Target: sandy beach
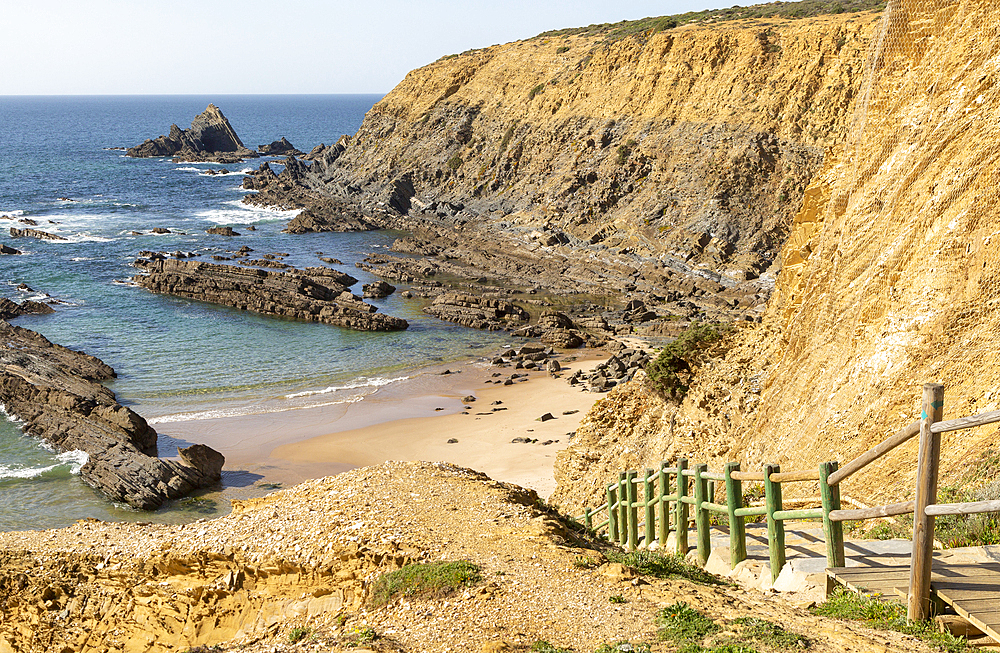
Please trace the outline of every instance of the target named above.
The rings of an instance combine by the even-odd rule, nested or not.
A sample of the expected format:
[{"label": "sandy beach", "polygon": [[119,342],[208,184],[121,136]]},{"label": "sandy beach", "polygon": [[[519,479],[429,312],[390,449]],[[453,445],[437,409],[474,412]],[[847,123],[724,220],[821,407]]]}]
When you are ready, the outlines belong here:
[{"label": "sandy beach", "polygon": [[[415,371],[404,381],[385,386],[360,401],[254,415],[164,423],[156,426],[165,445],[204,442],[227,456],[224,498],[237,498],[260,493],[253,490],[264,485],[288,485],[390,460],[445,461],[483,471],[492,477],[534,489],[544,498],[554,491],[553,465],[557,452],[568,445],[583,416],[600,396],[567,384],[566,377],[577,369],[589,370],[608,356],[600,351],[586,350],[557,356],[564,368],[556,378],[546,372],[494,367],[485,362],[468,361]],[[512,374],[522,375],[510,386],[501,383]],[[528,438],[534,442],[511,442],[516,438]],[[548,413],[553,419],[539,420]]]}]

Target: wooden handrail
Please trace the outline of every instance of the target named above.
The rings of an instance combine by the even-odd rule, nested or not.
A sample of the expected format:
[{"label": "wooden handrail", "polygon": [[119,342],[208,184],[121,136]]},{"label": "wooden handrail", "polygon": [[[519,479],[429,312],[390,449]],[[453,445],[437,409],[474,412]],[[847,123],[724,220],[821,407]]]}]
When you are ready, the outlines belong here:
[{"label": "wooden handrail", "polygon": [[829,513],[830,520],[836,522],[870,519],[900,515],[910,513],[914,511],[915,501],[911,501],[863,509],[843,510],[834,510]]},{"label": "wooden handrail", "polygon": [[920,422],[915,422],[907,426],[869,450],[848,463],[828,478],[828,485],[837,485],[846,478],[892,450],[908,441],[920,433]]},{"label": "wooden handrail", "polygon": [[778,483],[809,481],[818,481],[820,476],[818,470],[807,470],[801,471],[780,472],[774,473],[770,476],[770,481]]},{"label": "wooden handrail", "polygon": [[928,505],[925,509],[925,514],[929,516],[978,514],[988,512],[1000,512],[1000,500],[987,501]]},{"label": "wooden handrail", "polygon": [[957,430],[971,428],[1000,421],[1000,411],[992,411],[973,416],[960,418],[934,423],[931,428],[931,433],[942,433]]},{"label": "wooden handrail", "polygon": [[763,482],[765,478],[764,472],[755,472],[733,471],[731,475],[733,479],[741,481],[754,481]]}]

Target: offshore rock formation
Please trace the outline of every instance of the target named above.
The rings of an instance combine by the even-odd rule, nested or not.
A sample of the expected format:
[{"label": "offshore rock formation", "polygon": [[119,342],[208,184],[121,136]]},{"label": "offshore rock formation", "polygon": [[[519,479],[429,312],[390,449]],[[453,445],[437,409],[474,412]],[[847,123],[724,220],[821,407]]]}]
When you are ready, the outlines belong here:
[{"label": "offshore rock formation", "polygon": [[[783,267],[762,325],[738,330],[725,357],[702,369],[680,407],[657,400],[638,386],[622,390],[617,402],[593,417],[601,428],[581,429],[581,438],[559,458],[560,503],[580,505],[584,487],[599,504],[599,486],[612,470],[641,467],[682,455],[717,466],[738,459],[751,468],[765,462],[781,464],[784,470],[812,469],[825,460],[848,461],[920,416],[920,384],[933,381],[945,384],[945,420],[1000,408],[1000,370],[995,353],[995,335],[1000,329],[1000,253],[996,146],[1000,99],[994,48],[1000,33],[993,2],[925,3],[904,0],[890,4],[873,40],[864,103],[858,105],[850,139],[835,150],[807,188],[781,256]],[[912,498],[918,444],[915,438],[842,484],[842,492],[871,505]],[[996,452],[997,428],[985,427],[942,435],[942,484],[972,489],[996,478],[986,459]]]},{"label": "offshore rock formation", "polygon": [[464,53],[414,71],[370,111],[357,134],[311,155],[312,164],[297,162],[278,175],[263,169],[246,183],[260,192],[244,200],[251,203],[306,208],[288,227],[291,232],[337,228],[399,228],[415,234],[393,248],[464,268],[463,276],[510,288],[537,288],[571,295],[614,295],[614,303],[643,300],[658,318],[675,315],[712,319],[759,318],[779,265],[777,257],[806,186],[822,166],[826,149],[843,140],[860,81],[865,50],[877,16],[869,13],[793,21],[739,22],[684,27],[621,39],[576,35],[541,37]]},{"label": "offshore rock formation", "polygon": [[294,147],[285,137],[281,137],[281,140],[273,141],[270,144],[258,146],[258,151],[261,155],[268,156],[302,156],[306,154]]},{"label": "offshore rock formation", "polygon": [[[158,258],[140,259],[132,264],[147,273],[133,277],[134,282],[151,291],[221,304],[259,313],[325,323],[364,331],[391,331],[407,329],[408,323],[403,319],[376,313],[377,308],[350,293],[348,287],[358,282],[352,277],[328,268],[308,268],[303,271],[276,271],[195,261]],[[248,263],[267,264],[268,260]]]},{"label": "offshore rock formation", "polygon": [[126,156],[138,158],[172,156],[179,160],[190,161],[208,161],[222,163],[236,163],[248,158],[255,158],[259,156],[256,152],[246,148],[220,109],[211,103],[204,112],[195,117],[189,130],[180,129],[176,124],[171,126],[169,135],[147,140],[141,144],[127,149]]},{"label": "offshore rock formation", "polygon": [[59,235],[30,228],[19,228],[11,227],[9,231],[11,238],[34,238],[40,240],[56,240],[61,241],[67,239]]},{"label": "offshore rock formation", "polygon": [[181,461],[163,460],[156,457],[157,434],[142,417],[117,402],[114,393],[98,382],[115,377],[114,370],[96,358],[52,343],[38,333],[0,321],[0,335],[7,346],[0,348],[0,402],[10,414],[25,422],[24,430],[62,451],[80,450],[87,453],[88,461],[81,469],[81,477],[112,500],[145,510],[155,509],[168,500],[182,497],[197,488],[211,486],[219,481],[224,457],[207,446],[198,444],[178,451]]}]

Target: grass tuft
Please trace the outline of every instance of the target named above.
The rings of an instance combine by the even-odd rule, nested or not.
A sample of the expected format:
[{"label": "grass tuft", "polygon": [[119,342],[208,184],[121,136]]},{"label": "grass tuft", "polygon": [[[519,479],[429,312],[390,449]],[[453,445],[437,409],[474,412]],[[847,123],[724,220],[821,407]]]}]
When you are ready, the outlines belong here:
[{"label": "grass tuft", "polygon": [[659,578],[682,578],[697,583],[707,585],[729,585],[729,582],[694,565],[685,562],[683,557],[676,554],[662,553],[658,551],[639,550],[627,553],[611,551],[605,555],[609,561],[621,564],[635,569],[638,573]]},{"label": "grass tuft", "polygon": [[533,653],[574,653],[573,649],[558,647],[544,640],[539,640],[534,642],[529,650]]},{"label": "grass tuft", "polygon": [[701,643],[707,636],[720,630],[719,626],[709,618],[693,608],[685,602],[679,602],[662,609],[658,614],[656,620],[659,627],[659,635],[661,639],[670,641],[682,649],[693,645],[700,649]]},{"label": "grass tuft", "polygon": [[900,604],[880,600],[876,595],[863,595],[841,588],[823,603],[811,609],[814,614],[832,618],[859,621],[870,627],[886,630],[892,630],[920,638],[936,649],[950,653],[965,653],[971,649],[965,639],[946,633],[938,633],[932,621],[920,622],[909,622],[906,617],[906,609]]},{"label": "grass tuft", "polygon": [[793,649],[806,648],[810,647],[810,641],[805,637],[786,630],[780,626],[769,621],[754,617],[742,617],[735,620],[736,624],[740,626],[740,634],[746,639],[752,639],[774,649]]},{"label": "grass tuft", "polygon": [[481,568],[476,564],[466,561],[453,561],[409,565],[397,570],[383,574],[373,584],[369,600],[371,604],[378,606],[387,604],[399,597],[434,597],[447,595],[462,587],[473,585],[481,580]]}]

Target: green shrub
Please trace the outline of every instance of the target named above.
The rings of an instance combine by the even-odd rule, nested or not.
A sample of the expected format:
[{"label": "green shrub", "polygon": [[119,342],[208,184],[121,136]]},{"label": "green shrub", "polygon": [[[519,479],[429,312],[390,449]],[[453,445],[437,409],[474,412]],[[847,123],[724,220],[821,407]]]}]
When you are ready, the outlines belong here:
[{"label": "green shrub", "polygon": [[529,91],[528,96],[529,101],[533,99],[537,95],[544,91],[545,83],[536,86]]},{"label": "green shrub", "polygon": [[310,628],[298,627],[294,628],[289,632],[288,639],[290,643],[296,643],[302,640],[310,634]]},{"label": "green shrub", "polygon": [[456,155],[447,161],[446,165],[452,172],[456,172],[464,163],[461,157]]},{"label": "green shrub", "polygon": [[373,628],[364,626],[365,627],[354,627],[341,638],[341,643],[348,648],[356,648],[365,647],[377,640],[379,636]]},{"label": "green shrub", "polygon": [[562,46],[558,48],[557,48],[556,52],[557,54],[561,54],[566,52],[570,50],[570,46]]},{"label": "green shrub", "polygon": [[720,341],[731,330],[731,326],[717,323],[695,323],[690,326],[677,338],[662,349],[655,360],[649,363],[646,370],[653,388],[667,399],[679,401],[686,395],[693,372],[693,366],[699,359],[701,354],[712,344]]},{"label": "green shrub", "polygon": [[386,573],[379,577],[372,586],[369,601],[376,606],[384,605],[399,597],[430,597],[447,595],[462,587],[473,585],[481,580],[481,568],[476,564],[466,561],[438,562],[408,565],[398,570]]}]

